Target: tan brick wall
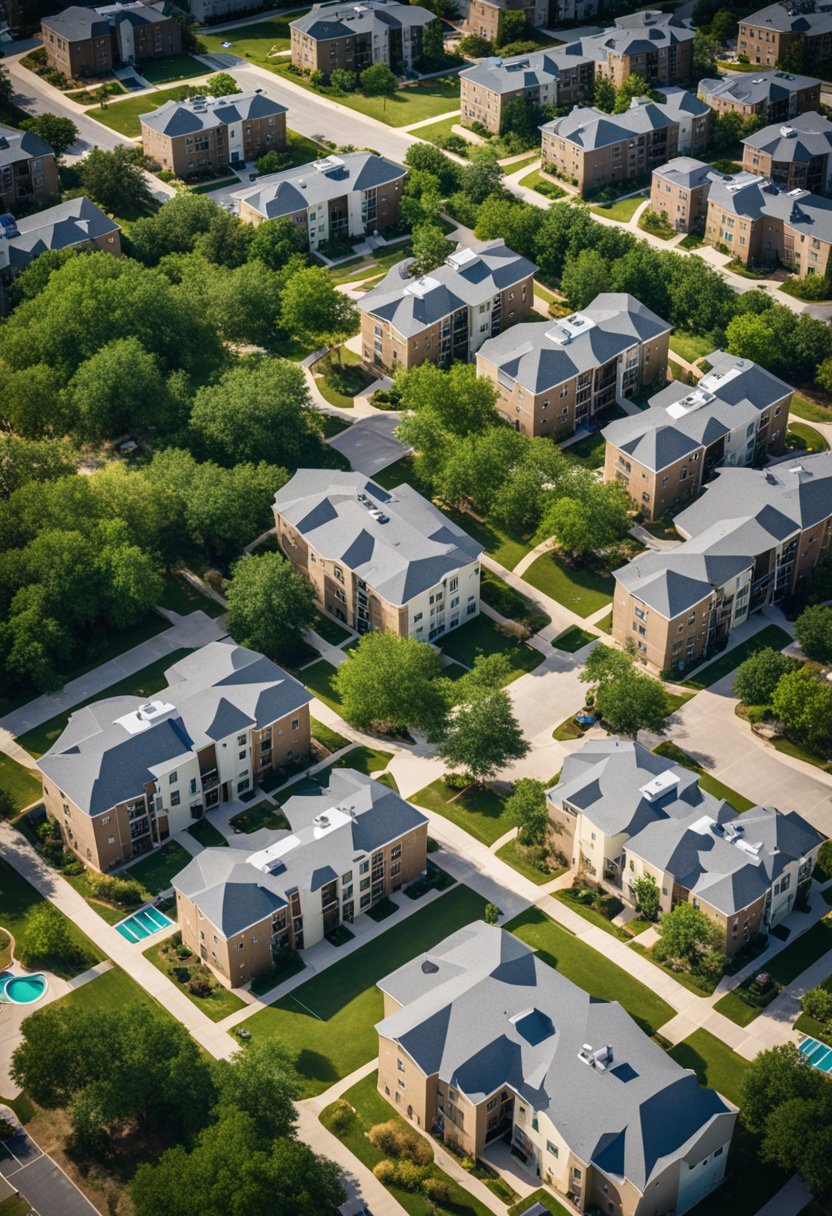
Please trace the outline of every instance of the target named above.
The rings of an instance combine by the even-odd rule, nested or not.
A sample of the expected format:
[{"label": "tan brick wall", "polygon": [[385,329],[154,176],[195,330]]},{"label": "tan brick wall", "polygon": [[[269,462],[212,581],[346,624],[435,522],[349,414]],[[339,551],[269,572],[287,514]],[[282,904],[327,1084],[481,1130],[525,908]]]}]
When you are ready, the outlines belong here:
[{"label": "tan brick wall", "polygon": [[112,71],[114,60],[112,32],[80,41],[69,41],[43,25],[41,32],[48,65],[61,72],[69,79],[108,74]]},{"label": "tan brick wall", "polygon": [[[228,125],[224,124],[194,135],[170,137],[141,123],[142,144],[145,155],[182,179],[210,170],[227,167],[230,160]],[[286,144],[286,117],[284,113],[241,123],[244,131],[243,157],[246,162],[268,151],[285,149]],[[196,146],[202,138],[208,143],[205,148]]]},{"label": "tan brick wall", "polygon": [[[675,122],[666,127],[667,139],[661,141],[651,136],[645,136],[642,142],[625,139],[600,149],[586,151],[571,140],[565,139],[550,131],[544,131],[542,135],[542,154],[543,166],[574,182],[582,193],[643,176],[677,155],[679,127]],[[637,145],[632,150],[628,145],[633,142]]]},{"label": "tan brick wall", "polygon": [[605,453],[604,481],[617,481],[624,486],[630,497],[649,523],[659,519],[665,511],[678,504],[686,503],[696,495],[700,488],[704,465],[704,447],[657,472],[641,464],[631,456],[607,441]]},{"label": "tan brick wall", "polygon": [[[616,580],[613,602],[612,636],[623,647],[632,642],[636,647],[638,660],[654,672],[668,670],[682,660],[688,668],[697,660],[704,650],[707,633],[709,596],[705,598],[693,609],[669,620],[647,607]],[[687,646],[693,642],[693,655],[687,658]],[[643,620],[635,615],[638,610],[646,614]]]},{"label": "tan brick wall", "polygon": [[666,213],[668,223],[677,231],[686,233],[704,228],[707,209],[707,201],[708,189],[707,185],[698,186],[690,189],[668,181],[653,174],[650,201],[651,209],[659,216]]}]

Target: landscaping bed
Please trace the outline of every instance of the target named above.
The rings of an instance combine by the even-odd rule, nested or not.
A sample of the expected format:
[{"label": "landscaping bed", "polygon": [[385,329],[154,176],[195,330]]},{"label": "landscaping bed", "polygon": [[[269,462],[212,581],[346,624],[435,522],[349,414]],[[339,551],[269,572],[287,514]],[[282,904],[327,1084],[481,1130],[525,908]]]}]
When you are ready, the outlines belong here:
[{"label": "landscaping bed", "polygon": [[805,450],[810,453],[817,453],[829,450],[829,444],[823,435],[814,428],[804,423],[789,422],[785,443],[787,449],[798,450]]},{"label": "landscaping bed", "polygon": [[444,891],[454,885],[456,881],[454,877],[433,862],[428,861],[426,876],[418,879],[408,885],[404,890],[404,894],[411,899],[417,899],[432,890]]},{"label": "landscaping bed", "polygon": [[218,1022],[245,1006],[245,1002],[221,984],[213,974],[188,947],[182,944],[181,932],[143,951],[145,957],[170,979],[172,983],[213,1021]]},{"label": "landscaping bed", "polygon": [[775,956],[760,966],[772,979],[772,988],[764,994],[754,993],[752,977],[723,997],[714,1006],[738,1025],[747,1026],[783,989],[793,982],[827,952],[832,949],[832,919],[827,916],[798,937]]},{"label": "landscaping bed", "polygon": [[377,377],[364,370],[359,356],[346,348],[342,348],[340,361],[331,351],[310,367],[319,391],[329,404],[339,408],[350,409],[354,407],[354,397],[364,392]]},{"label": "landscaping bed", "polygon": [[624,908],[623,902],[613,895],[584,886],[578,886],[570,889],[554,892],[553,897],[599,928],[621,940],[629,941],[632,935],[624,929],[614,925],[612,921]]},{"label": "landscaping bed", "polygon": [[366,914],[370,919],[378,924],[392,916],[399,911],[399,906],[392,900],[385,896],[367,909]]},{"label": "landscaping bed", "polygon": [[556,865],[550,868],[548,862],[540,862],[538,849],[524,847],[516,838],[499,847],[495,855],[524,877],[538,885],[542,885],[550,882],[565,872],[565,867]]}]

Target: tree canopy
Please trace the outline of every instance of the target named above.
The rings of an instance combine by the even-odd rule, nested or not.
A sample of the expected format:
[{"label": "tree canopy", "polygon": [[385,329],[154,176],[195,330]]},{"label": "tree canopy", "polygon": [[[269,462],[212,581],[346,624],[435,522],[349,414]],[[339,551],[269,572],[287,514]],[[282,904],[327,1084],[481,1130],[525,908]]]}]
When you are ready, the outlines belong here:
[{"label": "tree canopy", "polygon": [[229,605],[229,632],[240,643],[275,658],[290,658],[296,652],[304,633],[315,618],[314,588],[306,577],[295,570],[283,556],[276,552],[242,557],[235,565],[226,592]]},{"label": "tree canopy", "polygon": [[434,738],[444,726],[447,712],[446,680],[440,678],[441,668],[438,656],[427,643],[387,633],[371,632],[364,635],[347,660],[337,670],[335,681],[345,719],[359,729],[382,728],[395,731],[419,730]]}]

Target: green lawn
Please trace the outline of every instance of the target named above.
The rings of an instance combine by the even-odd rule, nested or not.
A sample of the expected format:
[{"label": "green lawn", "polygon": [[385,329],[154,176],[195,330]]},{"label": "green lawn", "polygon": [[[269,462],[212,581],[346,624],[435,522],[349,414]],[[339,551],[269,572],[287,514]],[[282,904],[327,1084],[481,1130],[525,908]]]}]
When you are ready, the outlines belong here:
[{"label": "green lawn", "polygon": [[0,790],[10,796],[16,812],[20,812],[40,798],[42,791],[42,784],[38,773],[25,767],[7,755],[0,753]]},{"label": "green lawn", "polygon": [[799,393],[794,393],[789,412],[810,422],[832,422],[832,409],[810,399]]},{"label": "green lawn", "polygon": [[174,840],[169,840],[159,848],[121,872],[121,876],[138,880],[154,896],[170,888],[172,879],[191,859],[191,854],[181,845]]},{"label": "green lawn", "polygon": [[627,223],[633,216],[638,208],[645,200],[643,195],[620,199],[611,204],[600,204],[591,206],[590,210],[609,219],[623,223]]},{"label": "green lawn", "polygon": [[439,813],[486,845],[491,845],[514,826],[514,822],[505,812],[505,801],[488,788],[473,787],[456,798],[457,791],[451,790],[440,778],[410,797],[409,801],[417,805]]},{"label": "green lawn", "polygon": [[227,609],[213,598],[204,594],[183,576],[174,574],[166,577],[164,594],[159,605],[184,616],[196,611],[202,611],[214,618],[223,614]]},{"label": "green lawn", "polygon": [[134,696],[147,699],[166,686],[165,671],[171,666],[191,653],[191,649],[180,649],[170,654],[78,704],[19,736],[18,742],[35,757],[41,756],[54,744],[63,731],[72,713],[91,703],[117,696]]},{"label": "green lawn", "polygon": [[611,612],[601,620],[595,623],[595,628],[596,628],[608,634],[611,634],[612,626],[612,612]]},{"label": "green lawn", "polygon": [[728,651],[714,661],[697,670],[695,674],[684,681],[684,686],[698,690],[711,687],[715,683],[732,672],[746,659],[760,650],[771,647],[779,651],[791,642],[791,637],[780,627],[772,624],[766,626],[751,638]]},{"label": "green lawn", "polygon": [[675,1014],[672,1007],[641,983],[601,954],[583,943],[536,908],[529,908],[505,926],[535,948],[541,959],[596,998],[610,1001],[617,1000],[648,1034],[653,1034]]},{"label": "green lawn", "polygon": [[[42,903],[42,896],[10,865],[0,857],[0,925],[19,942],[24,938],[30,915],[37,906]],[[69,979],[105,958],[104,953],[71,922],[67,920],[68,931],[77,949],[77,957],[67,962],[48,961],[48,966],[55,974]]]},{"label": "green lawn", "polygon": [[136,71],[151,84],[161,84],[209,74],[211,70],[204,64],[189,54],[180,54],[161,58],[143,60],[137,66]]},{"label": "green lawn", "polygon": [[70,1006],[88,1010],[108,1010],[142,1005],[163,1017],[169,1016],[161,1004],[149,995],[119,967],[115,967],[71,992],[66,996],[51,1004],[48,1008],[52,1009]]},{"label": "green lawn", "polygon": [[747,811],[756,805],[752,800],[748,799],[712,776],[705,770],[687,753],[672,742],[667,741],[660,744],[654,749],[655,753],[671,760],[675,763],[694,771],[699,775],[699,783],[701,788],[715,797],[726,801],[740,813]]},{"label": "green lawn", "polygon": [[670,349],[689,363],[694,363],[697,359],[712,353],[714,346],[712,341],[705,337],[682,330],[676,330],[670,336]]},{"label": "green lawn", "polygon": [[805,423],[790,422],[787,431],[787,440],[792,437],[799,442],[800,446],[811,452],[821,452],[829,450],[829,444],[823,435],[818,431]]},{"label": "green lawn", "polygon": [[373,1026],[383,1015],[383,999],[375,983],[392,971],[483,914],[484,899],[460,883],[438,899],[395,925],[388,931],[294,990],[292,994],[252,1016],[245,1024],[252,1036],[275,1040],[291,1051],[303,1082],[303,1097],[319,1093],[375,1056],[377,1049],[377,1036]]},{"label": "green lawn", "polygon": [[570,653],[575,653],[597,639],[595,635],[576,626],[572,626],[557,637],[552,644],[557,649]]},{"label": "green lawn", "polygon": [[554,553],[543,553],[522,575],[526,581],[580,616],[585,618],[602,608],[611,601],[615,582],[610,575],[603,575],[589,568],[567,567]]},{"label": "green lawn", "polygon": [[[762,967],[774,980],[778,990],[790,984],[832,948],[832,920],[827,917],[800,936]],[[714,1007],[739,1026],[747,1026],[762,1012],[768,1002],[764,999],[759,1004],[742,996],[751,984],[752,977],[740,986],[722,997]],[[771,994],[770,1000],[777,995],[776,991]]]},{"label": "green lawn", "polygon": [[313,89],[308,80],[290,71],[284,59],[276,68],[274,62],[262,64],[294,83],[324,97],[330,97],[340,105],[348,107],[393,127],[402,127],[459,109],[460,98],[458,77],[454,75],[432,78],[400,89],[390,98],[364,96],[360,91],[333,97],[331,88]]},{"label": "green lawn", "polygon": [[135,97],[130,95],[123,99],[111,101],[104,110],[97,109],[92,117],[97,121],[127,137],[134,137],[140,134],[139,115],[152,112],[179,94],[179,86],[168,89],[161,89],[153,93]]},{"label": "green lawn", "polygon": [[[198,997],[190,992],[187,982],[181,984],[171,972],[172,963],[170,959],[163,956],[162,952],[169,944],[163,941],[142,952],[145,957],[174,984],[176,988],[206,1015],[212,1022],[218,1022],[243,1008],[246,1003],[238,996],[218,983],[207,997]],[[192,955],[190,960],[181,965],[186,968],[198,961]]]},{"label": "green lawn", "polygon": [[591,469],[598,469],[603,468],[605,462],[606,442],[600,429],[584,437],[561,450],[568,459],[576,461],[582,465]]},{"label": "green lawn", "polygon": [[[263,828],[273,831],[284,830],[289,827],[288,821],[279,806],[267,800],[263,800],[239,813],[230,820],[230,826],[234,829],[245,834],[250,834]],[[300,784],[305,779],[301,778],[300,782],[294,784],[285,791],[285,798],[295,792],[295,785]]]},{"label": "green lawn", "polygon": [[318,611],[312,624],[312,628],[326,641],[333,645],[338,646],[351,636],[351,632],[328,615]]},{"label": "green lawn", "polygon": [[[200,32],[199,41],[202,49],[209,54],[232,55],[247,59],[262,66],[274,69],[276,62],[270,55],[274,51],[289,50],[291,37],[289,22],[305,15],[305,11],[292,12],[282,19],[276,18],[233,28],[216,34]],[[227,48],[223,43],[232,43]]]},{"label": "green lawn", "polygon": [[13,1195],[0,1203],[0,1216],[30,1216],[31,1210],[29,1203],[24,1199],[18,1195]]},{"label": "green lawn", "polygon": [[221,847],[228,846],[228,842],[223,834],[206,818],[201,818],[187,829],[189,835],[205,847]]},{"label": "green lawn", "polygon": [[[535,190],[551,199],[557,199],[566,196],[567,192],[552,176],[545,173],[540,169],[536,169],[520,179],[519,185],[527,189]],[[509,172],[514,171],[509,168]]]},{"label": "green lawn", "polygon": [[[460,123],[461,115],[457,114],[449,118],[443,119],[420,128],[415,133],[419,138],[441,146],[441,141],[455,133],[452,128]],[[467,155],[468,149],[477,145],[468,144],[465,151],[456,153],[463,156]],[[513,165],[510,170],[512,172],[517,171]],[[517,169],[521,167],[518,162]]]},{"label": "green lawn", "polygon": [[362,367],[360,356],[342,346],[340,352],[340,362],[336,355],[328,352],[311,367],[318,389],[329,404],[337,408],[350,409],[354,407],[355,397],[363,393],[377,378]]},{"label": "green lawn", "polygon": [[771,740],[776,750],[819,768],[825,772],[832,772],[832,761],[821,755],[784,737],[777,737]]},{"label": "green lawn", "polygon": [[335,763],[334,768],[343,767],[353,769],[367,776],[386,769],[394,754],[380,749],[362,745],[354,748],[343,756]]},{"label": "green lawn", "polygon": [[313,718],[311,722],[311,732],[313,739],[329,752],[335,752],[346,746],[350,741],[331,728],[319,722]]},{"label": "green lawn", "polygon": [[693,1069],[696,1073],[700,1085],[715,1089],[731,1102],[740,1104],[743,1077],[749,1066],[748,1062],[734,1052],[726,1045],[708,1031],[700,1029],[668,1051],[670,1056],[683,1067]]},{"label": "green lawn", "polygon": [[487,617],[480,615],[449,633],[440,643],[443,653],[465,666],[472,667],[479,652],[486,655],[503,653],[512,667],[508,683],[528,672],[533,671],[544,659],[543,654],[503,631],[494,621]]},{"label": "green lawn", "polygon": [[321,659],[305,668],[299,673],[304,684],[314,695],[337,712],[340,712],[340,701],[335,690],[333,682],[337,669],[324,659]]},{"label": "green lawn", "polygon": [[[582,904],[575,896],[575,892],[569,889],[554,892],[553,897],[586,920],[610,935],[624,941],[630,941],[631,935],[627,931],[614,925],[611,920],[606,917],[592,906]],[[616,905],[621,905],[619,900]],[[618,906],[618,911],[622,910]]]},{"label": "green lawn", "polygon": [[563,869],[542,870],[531,861],[526,854],[526,850],[514,839],[501,846],[495,855],[523,876],[539,886],[550,882],[564,872]]},{"label": "green lawn", "polygon": [[570,1216],[569,1212],[561,1205],[547,1189],[539,1188],[524,1199],[509,1208],[507,1216],[523,1216],[530,1206],[539,1203],[553,1216]]},{"label": "green lawn", "polygon": [[537,609],[534,603],[526,596],[519,592],[498,575],[482,566],[481,571],[481,599],[503,616],[522,625],[532,633],[538,632],[550,623],[550,618],[543,612]]}]

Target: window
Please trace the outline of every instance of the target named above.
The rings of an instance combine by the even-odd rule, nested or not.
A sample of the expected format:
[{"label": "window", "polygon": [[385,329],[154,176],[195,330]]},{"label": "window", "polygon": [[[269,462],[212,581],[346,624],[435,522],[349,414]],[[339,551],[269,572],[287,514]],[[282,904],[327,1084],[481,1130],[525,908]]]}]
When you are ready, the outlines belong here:
[{"label": "window", "polygon": [[404,1061],[399,1058],[397,1061],[397,1068],[399,1072],[404,1072],[405,1068]]},{"label": "window", "polygon": [[246,742],[246,735],[242,734],[237,737],[237,745],[240,747],[245,746]]},{"label": "window", "polygon": [[107,826],[109,824],[110,820],[110,815],[102,817],[101,821],[101,825],[103,826]]},{"label": "window", "polygon": [[245,759],[247,754],[246,750],[243,750],[238,753],[238,758],[239,760],[243,760]]},{"label": "window", "polygon": [[172,785],[177,783],[178,777],[178,773],[175,771],[169,774],[169,784]]},{"label": "window", "polygon": [[172,807],[180,805],[181,797],[179,791],[172,791],[170,799],[170,803]]}]

